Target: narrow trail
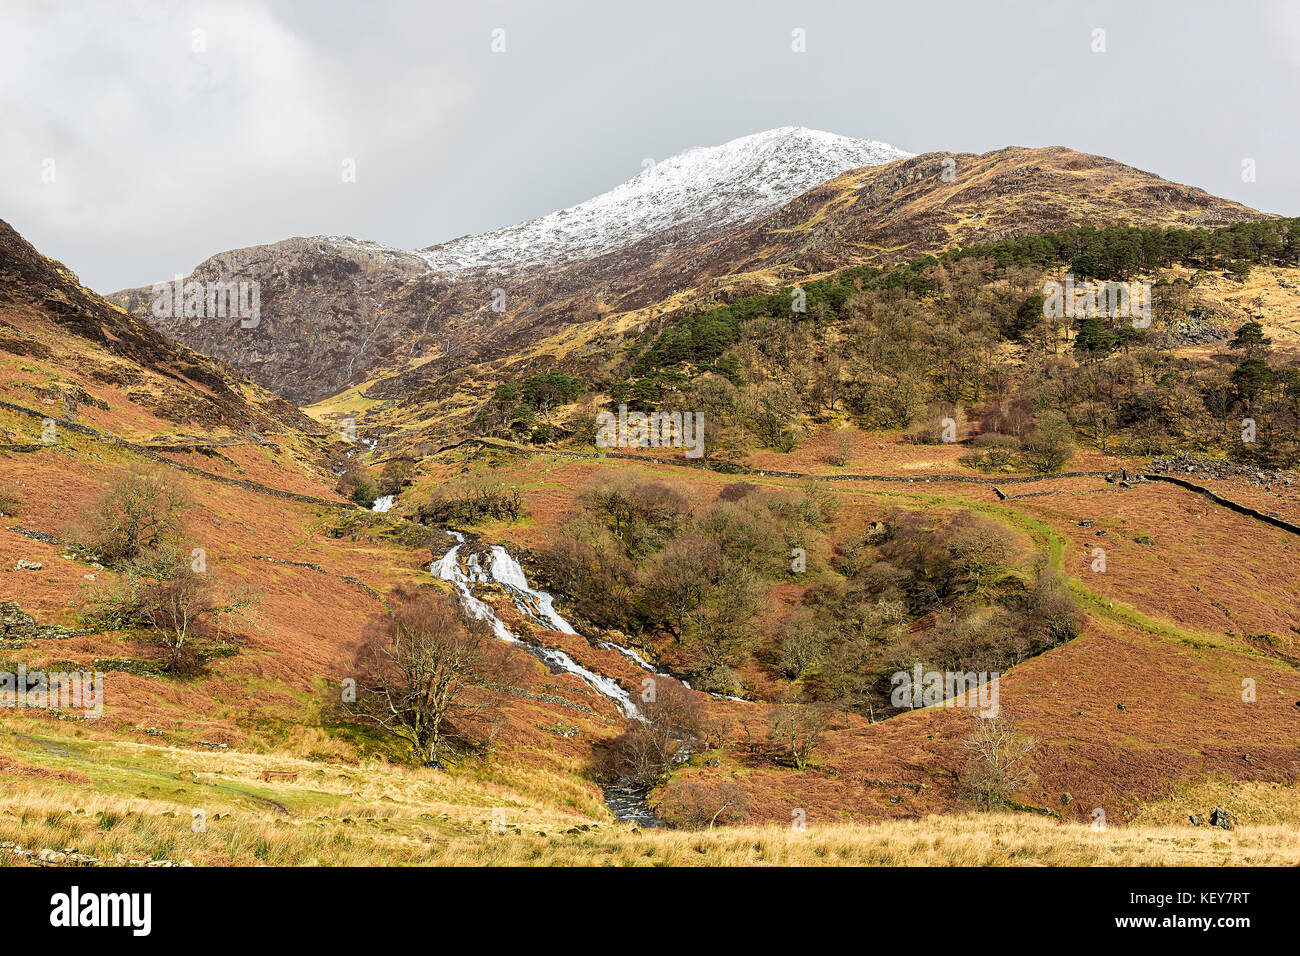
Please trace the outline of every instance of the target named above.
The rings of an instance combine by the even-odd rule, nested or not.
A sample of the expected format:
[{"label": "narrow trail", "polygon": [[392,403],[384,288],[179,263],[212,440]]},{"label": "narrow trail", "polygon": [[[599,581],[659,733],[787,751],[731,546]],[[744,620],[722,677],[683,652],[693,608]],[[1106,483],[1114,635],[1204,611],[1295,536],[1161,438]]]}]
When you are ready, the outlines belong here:
[{"label": "narrow trail", "polygon": [[[1224,635],[1192,630],[1170,619],[1152,617],[1125,601],[1093,591],[1082,578],[1070,574],[1065,570],[1066,538],[1045,522],[1012,506],[1012,501],[968,502],[965,507],[998,517],[1027,533],[1034,543],[1046,551],[1051,568],[1062,576],[1079,606],[1086,615],[1114,626],[1185,644],[1190,642],[1220,644]],[[1248,646],[1233,643],[1232,647],[1238,653],[1260,657],[1293,667],[1300,667],[1300,661],[1279,653],[1267,654]]]}]

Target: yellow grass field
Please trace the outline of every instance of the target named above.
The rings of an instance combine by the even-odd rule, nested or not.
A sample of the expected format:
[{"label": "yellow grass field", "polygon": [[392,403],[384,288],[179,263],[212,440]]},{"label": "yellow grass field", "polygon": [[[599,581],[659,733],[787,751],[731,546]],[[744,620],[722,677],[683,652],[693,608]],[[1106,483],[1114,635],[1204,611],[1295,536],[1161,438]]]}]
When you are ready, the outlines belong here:
[{"label": "yellow grass field", "polygon": [[[376,762],[353,765],[233,752],[204,753],[174,748],[5,732],[0,745],[21,757],[0,765],[0,865],[76,863],[73,852],[113,866],[152,861],[205,865],[738,866],[1004,866],[1291,866],[1300,864],[1300,795],[1293,786],[1201,785],[1197,798],[1230,808],[1241,819],[1269,819],[1225,830],[1172,821],[1173,803],[1152,804],[1134,824],[1099,827],[1026,813],[963,813],[859,824],[751,825],[696,831],[644,830],[613,820],[595,790],[560,772],[512,768],[506,759],[442,775]],[[299,773],[292,783],[265,783],[259,773],[265,768]]]}]

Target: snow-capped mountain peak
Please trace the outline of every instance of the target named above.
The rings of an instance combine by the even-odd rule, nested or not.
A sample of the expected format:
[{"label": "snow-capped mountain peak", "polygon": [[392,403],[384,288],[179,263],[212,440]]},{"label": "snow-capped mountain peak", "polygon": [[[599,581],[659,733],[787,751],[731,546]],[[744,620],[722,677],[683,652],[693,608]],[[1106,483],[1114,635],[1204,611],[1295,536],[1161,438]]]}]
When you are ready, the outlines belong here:
[{"label": "snow-capped mountain peak", "polygon": [[[890,162],[914,155],[884,143],[853,138],[791,125],[742,137],[718,146],[693,148],[651,166],[617,187],[573,207],[480,235],[463,237],[415,252],[434,272],[453,273],[485,268],[509,271],[542,265],[560,265],[593,258],[657,235],[696,235],[708,229],[753,221],[809,189],[851,169]],[[365,246],[368,252],[379,252],[378,245],[334,238],[336,245]]]}]

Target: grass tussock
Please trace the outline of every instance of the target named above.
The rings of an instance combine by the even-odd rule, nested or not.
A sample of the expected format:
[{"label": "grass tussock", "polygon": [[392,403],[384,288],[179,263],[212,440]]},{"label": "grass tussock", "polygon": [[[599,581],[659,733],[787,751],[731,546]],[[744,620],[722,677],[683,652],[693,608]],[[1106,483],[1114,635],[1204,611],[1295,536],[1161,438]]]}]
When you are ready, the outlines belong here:
[{"label": "grass tussock", "polygon": [[[803,831],[776,824],[698,831],[642,831],[614,822],[594,789],[566,772],[488,764],[463,773],[430,773],[375,762],[351,765],[230,752],[211,754],[138,744],[50,741],[43,748],[29,738],[19,740],[24,764],[82,770],[92,781],[6,774],[0,792],[0,841],[32,849],[75,850],[109,862],[163,859],[200,865],[558,865],[562,866],[831,865],[950,866],[1021,865],[1300,865],[1300,831],[1290,822],[1244,823],[1231,831],[1166,823],[1094,828],[1021,814],[967,814],[865,824],[811,824]],[[297,780],[283,783],[261,781],[262,769],[297,770]],[[5,862],[23,862],[9,853]]]}]

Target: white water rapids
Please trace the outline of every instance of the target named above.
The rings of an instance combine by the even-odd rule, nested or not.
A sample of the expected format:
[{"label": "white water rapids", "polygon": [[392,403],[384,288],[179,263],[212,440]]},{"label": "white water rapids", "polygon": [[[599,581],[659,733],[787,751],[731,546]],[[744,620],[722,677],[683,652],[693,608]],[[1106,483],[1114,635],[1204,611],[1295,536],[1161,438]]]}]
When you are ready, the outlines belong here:
[{"label": "white water rapids", "polygon": [[[475,583],[495,581],[510,593],[521,613],[548,628],[567,634],[578,633],[554,610],[552,595],[531,588],[521,565],[500,546],[491,546],[491,558],[486,569],[482,567],[476,552],[462,563],[458,555],[465,539],[459,532],[450,531],[457,543],[430,566],[431,573],[455,585],[467,610],[475,617],[488,622],[499,639],[518,645],[537,657],[553,670],[577,675],[599,693],[615,702],[626,717],[639,718],[639,713],[629,693],[614,680],[583,667],[561,650],[538,647],[524,641],[508,629],[488,604],[474,596],[472,589]],[[631,656],[631,652],[613,645],[608,646]]]},{"label": "white water rapids", "polygon": [[[430,565],[431,573],[455,586],[466,609],[475,617],[488,622],[497,638],[516,645],[539,659],[554,671],[576,675],[597,692],[615,702],[624,716],[644,720],[627,691],[614,680],[583,667],[561,650],[539,647],[524,641],[504,624],[489,605],[472,594],[475,583],[496,582],[511,595],[518,610],[526,617],[547,628],[566,634],[578,633],[555,609],[552,595],[532,588],[521,565],[500,545],[491,546],[486,568],[475,551],[462,561],[460,551],[466,540],[460,532],[448,531],[457,543]],[[628,787],[622,782],[604,787],[606,802],[618,818],[645,827],[665,826],[648,806],[646,791]],[[600,642],[600,647],[619,652],[649,673],[674,679],[690,689],[686,681],[654,666],[636,651],[608,642]],[[710,694],[716,699],[724,695]]]}]

